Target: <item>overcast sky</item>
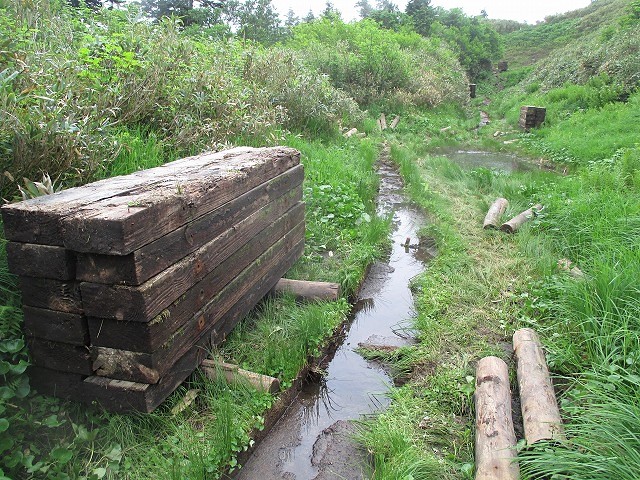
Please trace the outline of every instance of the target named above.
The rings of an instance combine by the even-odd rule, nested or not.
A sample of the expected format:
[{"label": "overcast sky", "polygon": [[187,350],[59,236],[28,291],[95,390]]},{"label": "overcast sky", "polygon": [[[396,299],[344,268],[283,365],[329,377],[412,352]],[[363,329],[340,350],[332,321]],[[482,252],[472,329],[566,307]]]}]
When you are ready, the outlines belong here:
[{"label": "overcast sky", "polygon": [[[447,9],[462,8],[467,15],[478,15],[484,9],[488,14],[490,18],[503,19],[510,19],[533,24],[544,19],[544,17],[558,13],[562,13],[584,7],[590,4],[590,0],[533,0],[529,1],[515,0],[432,0],[432,5],[441,6]],[[317,15],[324,9],[327,0],[308,0],[304,1],[288,0],[272,0],[272,4],[276,7],[283,17],[291,7],[299,17],[304,17],[310,9]],[[357,10],[354,5],[358,0],[333,0],[334,6],[342,11],[344,21],[357,18]],[[396,0],[395,2],[403,12],[408,0]],[[376,0],[369,0],[372,5],[376,4]]]}]

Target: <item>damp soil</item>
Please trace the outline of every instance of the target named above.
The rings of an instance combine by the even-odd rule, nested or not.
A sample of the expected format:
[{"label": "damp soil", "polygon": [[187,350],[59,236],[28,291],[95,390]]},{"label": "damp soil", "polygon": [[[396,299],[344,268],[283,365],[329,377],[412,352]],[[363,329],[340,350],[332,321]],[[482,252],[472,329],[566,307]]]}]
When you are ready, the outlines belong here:
[{"label": "damp soil", "polygon": [[384,409],[389,403],[386,393],[394,383],[383,364],[366,360],[357,353],[358,345],[372,338],[393,348],[412,343],[410,325],[414,316],[413,299],[409,286],[411,279],[423,271],[426,262],[436,254],[433,241],[418,238],[418,230],[427,222],[423,212],[404,197],[402,179],[392,165],[382,160],[378,167],[381,185],[378,200],[379,214],[392,216],[392,248],[388,260],[372,265],[357,296],[352,315],[339,336],[341,340],[314,369],[313,381],[305,382],[299,393],[267,435],[254,449],[251,455],[236,475],[236,479],[260,479],[317,480],[347,478],[351,480],[370,478],[369,458],[352,439],[356,429],[354,422]]}]

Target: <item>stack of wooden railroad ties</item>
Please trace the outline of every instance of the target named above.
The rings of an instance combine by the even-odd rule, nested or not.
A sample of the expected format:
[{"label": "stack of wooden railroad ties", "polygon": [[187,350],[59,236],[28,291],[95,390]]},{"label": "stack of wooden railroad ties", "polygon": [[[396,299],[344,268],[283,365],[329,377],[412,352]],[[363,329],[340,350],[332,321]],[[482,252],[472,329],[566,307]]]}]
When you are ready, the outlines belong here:
[{"label": "stack of wooden railroad ties", "polygon": [[302,254],[304,246],[304,205],[302,201],[303,170],[296,150],[279,147],[264,149],[241,148],[182,159],[156,168],[106,180],[2,207],[10,270],[20,276],[26,330],[33,363],[30,374],[32,385],[40,392],[87,402],[96,401],[111,410],[153,411],[204,360],[213,345],[220,343],[237,322],[267,293]]},{"label": "stack of wooden railroad ties", "polygon": [[541,107],[529,106],[522,106],[520,116],[519,122],[519,126],[523,129],[527,131],[531,129],[540,127],[545,120],[546,114],[546,108]]}]

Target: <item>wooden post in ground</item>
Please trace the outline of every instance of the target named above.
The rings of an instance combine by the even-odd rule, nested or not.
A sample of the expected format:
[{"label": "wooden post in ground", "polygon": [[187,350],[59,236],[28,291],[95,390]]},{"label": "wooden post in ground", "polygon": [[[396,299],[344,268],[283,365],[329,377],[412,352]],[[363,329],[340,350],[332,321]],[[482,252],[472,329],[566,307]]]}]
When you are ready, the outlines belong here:
[{"label": "wooden post in ground", "polygon": [[471,99],[475,99],[476,97],[476,91],[477,85],[475,84],[469,84],[470,96]]},{"label": "wooden post in ground", "polygon": [[475,394],[476,416],[476,428],[475,457],[476,471],[475,480],[519,480],[519,469],[516,459],[516,439],[512,421],[511,402],[511,394],[509,384],[508,367],[504,361],[496,357],[485,357],[479,361],[476,372],[476,389]]},{"label": "wooden post in ground", "polygon": [[336,301],[340,296],[340,285],[336,283],[320,282],[306,281],[286,279],[280,279],[273,289],[273,293],[291,293],[295,295],[298,300],[315,301]]},{"label": "wooden post in ground", "polygon": [[226,379],[230,383],[238,381],[240,379],[244,380],[255,388],[260,391],[271,393],[277,393],[280,389],[280,381],[276,378],[251,372],[240,368],[236,365],[230,364],[223,362],[217,362],[210,359],[206,359],[201,363],[201,368],[207,377],[214,379],[218,378],[218,374],[222,374]]},{"label": "wooden post in ground", "polygon": [[484,220],[483,225],[483,229],[498,229],[500,225],[500,219],[502,215],[506,209],[508,205],[508,201],[503,198],[499,198],[494,201],[489,210]]},{"label": "wooden post in ground", "polygon": [[539,211],[543,208],[541,204],[537,204],[514,217],[510,220],[502,225],[500,229],[507,233],[514,233],[519,230],[520,227],[527,222],[537,214],[535,213]]},{"label": "wooden post in ground", "polygon": [[535,331],[526,327],[514,332],[513,345],[517,363],[517,374],[525,436],[529,445],[541,440],[561,440],[565,438],[556,398],[540,341]]}]

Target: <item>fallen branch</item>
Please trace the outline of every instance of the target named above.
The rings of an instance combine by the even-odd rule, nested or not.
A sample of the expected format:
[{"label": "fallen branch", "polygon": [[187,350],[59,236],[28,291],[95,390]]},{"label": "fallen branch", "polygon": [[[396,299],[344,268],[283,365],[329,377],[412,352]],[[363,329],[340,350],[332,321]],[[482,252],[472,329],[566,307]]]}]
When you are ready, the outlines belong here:
[{"label": "fallen branch", "polygon": [[306,281],[286,279],[280,279],[272,291],[275,293],[291,293],[295,295],[298,300],[315,301],[336,301],[340,296],[340,285],[336,283],[320,282]]},{"label": "fallen branch", "polygon": [[491,206],[487,213],[483,223],[483,229],[498,229],[500,225],[500,218],[506,209],[508,205],[508,201],[503,198],[497,198]]},{"label": "fallen branch", "polygon": [[538,204],[521,213],[502,225],[500,229],[507,233],[514,233],[518,231],[520,227],[534,217],[538,211],[542,210],[542,205]]},{"label": "fallen branch", "polygon": [[505,362],[497,357],[485,357],[479,361],[476,372],[476,389],[475,393],[476,415],[476,437],[475,448],[476,480],[519,480],[519,469],[516,459],[516,439],[512,421],[511,402],[511,395],[509,384],[508,368]]},{"label": "fallen branch", "polygon": [[210,359],[206,359],[201,363],[201,368],[207,377],[214,380],[218,379],[221,373],[230,384],[239,381],[244,381],[250,384],[257,390],[274,394],[280,390],[280,381],[276,378],[244,370],[235,365],[222,362],[217,362]]},{"label": "fallen branch", "polygon": [[561,440],[565,438],[556,398],[540,341],[535,331],[527,327],[514,332],[513,345],[517,363],[517,374],[520,396],[525,437],[529,445],[541,440]]}]

